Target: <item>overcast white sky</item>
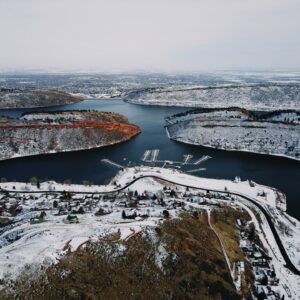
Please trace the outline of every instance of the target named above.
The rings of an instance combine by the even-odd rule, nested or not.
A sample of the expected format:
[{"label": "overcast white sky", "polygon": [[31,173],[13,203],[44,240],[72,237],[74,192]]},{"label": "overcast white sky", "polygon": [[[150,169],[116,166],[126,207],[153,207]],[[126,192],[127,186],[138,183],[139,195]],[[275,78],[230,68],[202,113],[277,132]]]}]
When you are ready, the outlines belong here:
[{"label": "overcast white sky", "polygon": [[146,0],[0,0],[0,70],[24,69],[55,70],[65,70],[70,71],[79,70],[104,72],[144,70],[157,71],[200,71],[214,69],[251,69],[290,68],[300,69],[300,0]]}]

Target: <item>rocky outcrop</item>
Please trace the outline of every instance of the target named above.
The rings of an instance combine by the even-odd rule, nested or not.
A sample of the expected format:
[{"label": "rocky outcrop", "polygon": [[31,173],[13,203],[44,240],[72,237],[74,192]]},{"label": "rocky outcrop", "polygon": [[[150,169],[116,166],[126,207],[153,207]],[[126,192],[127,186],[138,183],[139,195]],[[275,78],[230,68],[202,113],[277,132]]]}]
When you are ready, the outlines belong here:
[{"label": "rocky outcrop", "polygon": [[0,160],[3,160],[18,157],[41,154],[90,149],[118,143],[125,141],[140,133],[140,128],[134,124],[129,124],[127,118],[118,114],[95,112],[75,111],[77,112],[43,113],[32,113],[24,115],[18,120],[5,118],[0,119]]},{"label": "rocky outcrop", "polygon": [[18,89],[0,89],[0,109],[28,108],[43,107],[56,106],[60,105],[64,105],[78,102],[82,100],[82,98],[74,96],[68,93],[63,92],[54,90],[50,90],[28,89],[24,90]]}]

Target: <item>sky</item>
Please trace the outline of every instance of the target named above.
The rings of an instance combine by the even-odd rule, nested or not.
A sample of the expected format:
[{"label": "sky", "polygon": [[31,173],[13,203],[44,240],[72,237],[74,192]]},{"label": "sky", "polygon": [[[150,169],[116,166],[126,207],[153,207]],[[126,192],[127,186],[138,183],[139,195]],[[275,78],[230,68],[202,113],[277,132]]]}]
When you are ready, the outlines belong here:
[{"label": "sky", "polygon": [[0,71],[21,70],[116,72],[139,71],[190,71],[263,69],[300,69],[300,0],[146,0],[0,0]]}]

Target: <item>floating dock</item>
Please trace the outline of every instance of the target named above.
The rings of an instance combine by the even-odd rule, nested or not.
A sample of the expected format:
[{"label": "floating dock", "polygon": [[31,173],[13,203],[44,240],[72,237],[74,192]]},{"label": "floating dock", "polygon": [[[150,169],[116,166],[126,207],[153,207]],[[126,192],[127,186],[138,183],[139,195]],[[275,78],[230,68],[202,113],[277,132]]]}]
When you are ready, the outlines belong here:
[{"label": "floating dock", "polygon": [[189,170],[185,172],[187,173],[193,173],[201,171],[206,171],[206,168],[197,168],[199,169]]},{"label": "floating dock", "polygon": [[183,163],[184,165],[188,164],[193,157],[193,155],[189,154],[185,155],[184,154],[184,159]]},{"label": "floating dock", "polygon": [[211,157],[207,155],[203,156],[201,158],[194,162],[194,165],[199,165],[200,163],[204,163],[203,162],[208,160],[212,158]]},{"label": "floating dock", "polygon": [[101,162],[104,163],[117,167],[117,168],[122,169],[125,167],[121,165],[108,159],[102,159]]}]

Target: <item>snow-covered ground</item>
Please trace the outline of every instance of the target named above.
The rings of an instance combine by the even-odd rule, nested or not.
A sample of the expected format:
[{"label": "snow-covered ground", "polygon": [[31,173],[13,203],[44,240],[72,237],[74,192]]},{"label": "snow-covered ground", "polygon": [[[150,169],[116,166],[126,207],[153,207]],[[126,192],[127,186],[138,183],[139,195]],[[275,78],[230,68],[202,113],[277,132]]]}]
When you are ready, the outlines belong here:
[{"label": "snow-covered ground", "polygon": [[167,130],[170,138],[185,143],[210,147],[232,151],[247,151],[257,153],[278,155],[300,160],[300,127],[299,123],[300,117],[300,112],[280,112],[278,111],[257,119],[252,111],[244,112],[237,108],[235,110],[229,109],[212,110],[207,112],[195,111],[187,112],[184,114],[167,118]]},{"label": "snow-covered ground", "polygon": [[[29,89],[33,87],[43,89],[53,89],[67,92],[85,99],[111,99],[135,92],[150,95],[152,91],[162,91],[190,89],[197,87],[213,87],[234,85],[267,84],[283,84],[288,85],[299,84],[300,80],[300,72],[285,72],[281,71],[263,72],[250,71],[244,72],[230,71],[220,71],[218,72],[182,74],[159,74],[157,73],[123,74],[50,74],[41,76],[37,74],[29,74],[15,75],[0,74],[0,88],[13,89]],[[193,99],[189,100],[188,97],[184,97],[184,104],[182,104],[170,95],[170,97],[163,103],[156,100],[158,105],[171,103],[186,106],[190,100],[192,107],[195,102]],[[164,100],[163,98],[159,96],[160,100]]]},{"label": "snow-covered ground", "polygon": [[[75,184],[66,185],[54,182],[45,182],[41,184],[39,190],[37,187],[27,183],[15,182],[0,183],[0,187],[4,190],[17,191],[32,191],[36,192],[49,191],[55,191],[60,192],[65,191],[91,193],[105,193],[119,190],[129,184],[134,180],[140,177],[149,176],[159,177],[168,181],[172,181],[177,184],[191,186],[204,189],[213,189],[221,191],[226,191],[236,193],[250,197],[262,204],[266,204],[277,208],[284,211],[286,210],[286,202],[285,195],[278,190],[273,188],[257,184],[251,181],[244,181],[234,180],[236,181],[215,179],[200,177],[187,174],[174,169],[151,167],[142,167],[126,168],[122,171],[119,172],[109,185],[97,186],[99,185],[86,186]],[[148,190],[147,185],[142,185],[141,189]]]},{"label": "snow-covered ground", "polygon": [[[7,276],[15,277],[28,264],[37,264],[54,262],[67,251],[75,251],[87,242],[110,237],[111,241],[126,240],[142,230],[147,230],[156,226],[163,220],[163,212],[166,208],[172,217],[177,217],[182,210],[174,207],[177,200],[185,204],[185,209],[210,209],[210,203],[226,203],[234,207],[242,207],[248,211],[265,248],[268,252],[280,283],[276,289],[287,296],[290,292],[293,299],[300,291],[300,278],[284,267],[285,262],[278,247],[268,223],[264,216],[256,206],[248,201],[238,196],[245,196],[262,205],[272,216],[276,228],[284,243],[287,252],[295,266],[299,268],[300,246],[300,223],[285,213],[286,205],[285,196],[278,190],[249,181],[242,182],[237,178],[233,181],[228,180],[210,179],[189,175],[173,169],[140,166],[122,170],[112,179],[111,183],[105,186],[91,186],[59,184],[54,182],[41,183],[40,188],[28,183],[9,182],[0,184],[0,188],[5,192],[0,193],[0,204],[5,203],[5,210],[11,212],[10,208],[22,206],[21,212],[14,217],[8,212],[3,212],[1,218],[14,219],[13,223],[1,228],[0,235],[0,278]],[[78,214],[79,224],[66,224],[62,221],[67,215],[58,215],[58,209],[67,212],[77,210],[82,205],[85,214]],[[39,214],[43,210],[47,213],[44,222],[36,224],[30,224],[30,218]],[[190,192],[196,195],[193,203],[187,201],[183,196],[187,189],[186,185],[190,187]],[[137,208],[130,207],[131,199],[136,194],[147,198],[138,201]],[[178,198],[174,199],[163,189],[167,185],[175,189],[178,194]],[[165,202],[164,206],[160,205],[151,197],[155,195],[164,195]],[[63,191],[74,193],[71,201],[62,199]],[[209,199],[205,197],[207,190],[214,190]],[[133,215],[132,219],[123,219],[122,210],[127,216]],[[219,196],[218,191],[226,194],[223,200]],[[193,188],[202,189],[201,195]],[[102,209],[103,215],[94,214]],[[54,201],[58,201],[58,207],[54,208]],[[164,249],[158,249],[161,253],[165,253]],[[157,259],[158,266],[162,260]]]},{"label": "snow-covered ground", "polygon": [[132,124],[128,124],[128,119],[122,115],[110,113],[87,111],[74,111],[70,112],[50,113],[31,113],[23,115],[20,119],[0,118],[0,160],[10,159],[12,158],[43,154],[74,151],[97,148],[120,143],[128,140],[140,132],[140,128]]},{"label": "snow-covered ground", "polygon": [[[146,221],[139,221],[125,222],[121,217],[121,208],[115,208],[113,213],[101,217],[97,217],[92,213],[86,213],[78,217],[80,223],[76,224],[64,224],[63,219],[67,216],[54,216],[47,212],[47,215],[44,222],[39,224],[30,224],[29,219],[30,213],[24,215],[11,230],[5,231],[0,238],[0,258],[0,278],[7,276],[15,276],[24,268],[25,264],[39,264],[56,261],[65,252],[64,248],[68,249],[66,246],[70,243],[70,251],[76,251],[79,246],[88,241],[96,241],[110,234],[120,234],[120,239],[124,240],[133,233],[137,233],[143,228],[147,226],[155,226],[157,222],[157,218],[150,218]],[[17,240],[5,246],[7,237]]]},{"label": "snow-covered ground", "polygon": [[260,203],[269,205],[285,211],[286,209],[286,200],[284,194],[274,188],[261,185],[248,181],[239,181],[238,179],[234,181],[207,178],[190,175],[174,169],[152,167],[137,167],[135,168],[128,168],[118,173],[115,179],[122,186],[129,182],[134,178],[145,176],[156,176],[168,181],[172,181],[177,184],[195,187],[195,188],[208,189],[212,189],[222,191],[226,191],[234,193],[239,193],[240,195],[244,195],[254,199]]},{"label": "snow-covered ground", "polygon": [[268,84],[244,85],[230,85],[204,86],[180,88],[176,87],[160,89],[160,88],[147,91],[139,91],[131,93],[125,98],[128,102],[136,104],[149,105],[177,106],[211,108],[237,106],[249,109],[265,110],[280,109],[300,109],[300,98],[299,94],[300,84],[284,84],[266,83]]}]

